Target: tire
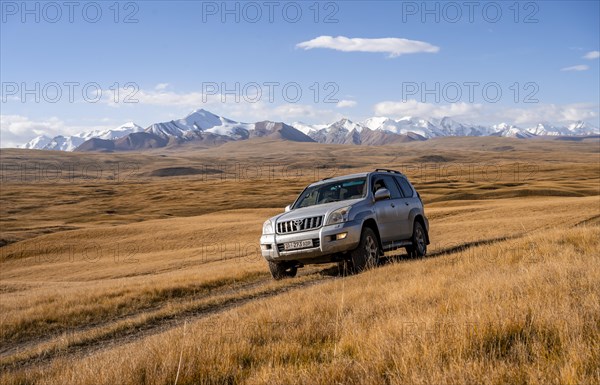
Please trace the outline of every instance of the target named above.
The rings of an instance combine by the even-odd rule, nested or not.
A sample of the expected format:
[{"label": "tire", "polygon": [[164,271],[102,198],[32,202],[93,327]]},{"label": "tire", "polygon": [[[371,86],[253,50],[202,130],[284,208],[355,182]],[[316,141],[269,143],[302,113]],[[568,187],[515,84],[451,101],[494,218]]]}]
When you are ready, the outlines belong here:
[{"label": "tire", "polygon": [[351,271],[357,273],[369,268],[374,267],[379,263],[380,251],[378,239],[374,231],[370,227],[365,227],[362,232],[360,241],[358,247],[351,252],[350,253],[350,259],[349,264],[351,268]]},{"label": "tire", "polygon": [[273,278],[276,280],[280,280],[286,278],[292,278],[296,276],[297,272],[297,266],[284,263],[279,263],[268,261],[269,269]]},{"label": "tire", "polygon": [[413,225],[412,245],[406,248],[409,257],[414,258],[420,258],[425,256],[427,251],[427,240],[425,231],[421,223],[417,221]]}]

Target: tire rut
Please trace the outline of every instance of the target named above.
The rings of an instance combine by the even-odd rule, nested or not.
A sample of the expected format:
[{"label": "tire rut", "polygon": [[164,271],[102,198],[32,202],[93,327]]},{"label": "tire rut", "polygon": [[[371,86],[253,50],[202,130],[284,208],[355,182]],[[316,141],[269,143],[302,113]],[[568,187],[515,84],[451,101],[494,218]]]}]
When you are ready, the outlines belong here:
[{"label": "tire rut", "polygon": [[[62,331],[45,333],[44,338],[27,337],[18,342],[4,342],[0,349],[0,358],[2,358],[16,353],[20,350],[23,350],[48,343],[55,339],[60,338],[67,332],[70,334],[82,333],[106,326],[112,323],[131,320],[143,314],[158,311],[167,305],[175,303],[182,303],[191,298],[196,294],[190,294],[182,298],[166,300],[154,305],[137,309],[130,313],[116,316],[108,320],[97,321],[83,325],[78,325]],[[270,281],[265,273],[264,276],[255,278],[240,284],[232,284],[217,288],[211,289],[207,294],[211,296],[225,295],[242,290],[249,290],[261,284]]]},{"label": "tire rut", "polygon": [[[292,291],[317,285],[334,279],[334,275],[322,275],[316,279],[299,283],[294,283],[275,290],[254,294],[240,298],[227,300],[215,306],[201,307],[197,309],[192,308],[182,312],[157,317],[149,322],[109,334],[87,341],[71,344],[66,347],[43,352],[28,358],[0,365],[0,371],[11,371],[34,366],[44,365],[55,359],[74,358],[80,358],[120,346],[179,327],[185,322],[194,322],[244,305],[251,302],[280,295]],[[260,282],[253,283],[255,287],[263,286],[272,280],[267,279]]]}]

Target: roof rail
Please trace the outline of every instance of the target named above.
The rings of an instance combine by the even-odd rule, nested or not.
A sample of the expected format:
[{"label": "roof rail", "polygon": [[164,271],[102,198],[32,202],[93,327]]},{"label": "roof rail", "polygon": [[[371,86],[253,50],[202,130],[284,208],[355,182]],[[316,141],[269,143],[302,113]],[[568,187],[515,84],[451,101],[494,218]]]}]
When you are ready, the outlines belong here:
[{"label": "roof rail", "polygon": [[327,177],[320,179],[323,180],[321,181],[330,179],[333,177]]},{"label": "roof rail", "polygon": [[395,170],[379,168],[377,168],[376,167],[375,172],[386,172],[398,174],[403,175],[402,172]]}]

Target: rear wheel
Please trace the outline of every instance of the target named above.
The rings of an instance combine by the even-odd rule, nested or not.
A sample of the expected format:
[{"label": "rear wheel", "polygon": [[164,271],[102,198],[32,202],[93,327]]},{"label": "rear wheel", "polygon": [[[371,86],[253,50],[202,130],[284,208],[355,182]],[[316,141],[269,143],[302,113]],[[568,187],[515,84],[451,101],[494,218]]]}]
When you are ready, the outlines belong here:
[{"label": "rear wheel", "polygon": [[427,247],[426,234],[421,223],[417,221],[414,223],[413,230],[412,241],[412,245],[406,248],[409,257],[414,258],[424,257],[427,251]]},{"label": "rear wheel", "polygon": [[360,272],[368,268],[375,267],[379,262],[380,251],[378,239],[374,231],[370,227],[365,227],[362,232],[360,241],[358,247],[350,253],[350,262],[352,272]]},{"label": "rear wheel", "polygon": [[297,272],[297,266],[287,263],[282,262],[278,263],[269,261],[269,269],[273,278],[276,280],[280,280],[286,278],[291,278],[296,276]]}]

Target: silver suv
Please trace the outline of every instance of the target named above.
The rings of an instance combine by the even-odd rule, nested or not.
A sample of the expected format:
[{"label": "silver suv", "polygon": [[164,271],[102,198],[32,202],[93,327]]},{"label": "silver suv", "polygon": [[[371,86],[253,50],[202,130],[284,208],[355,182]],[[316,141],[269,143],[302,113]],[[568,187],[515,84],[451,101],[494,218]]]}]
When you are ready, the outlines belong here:
[{"label": "silver suv", "polygon": [[324,179],[306,187],[292,205],[287,206],[284,213],[275,216],[264,222],[260,241],[262,255],[267,260],[273,279],[279,279],[295,276],[298,268],[308,264],[338,262],[345,268],[358,272],[369,266],[375,266],[384,252],[404,247],[410,256],[424,256],[429,242],[429,227],[421,198],[403,173],[393,170],[377,169],[375,171]]}]

